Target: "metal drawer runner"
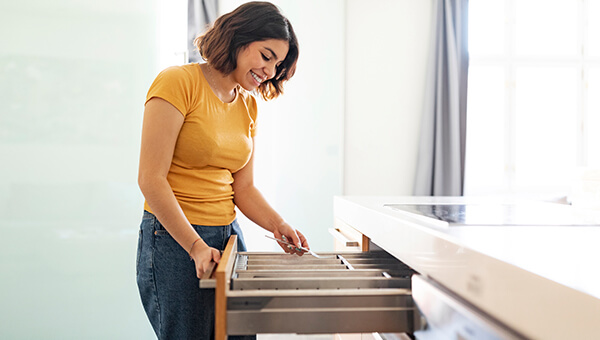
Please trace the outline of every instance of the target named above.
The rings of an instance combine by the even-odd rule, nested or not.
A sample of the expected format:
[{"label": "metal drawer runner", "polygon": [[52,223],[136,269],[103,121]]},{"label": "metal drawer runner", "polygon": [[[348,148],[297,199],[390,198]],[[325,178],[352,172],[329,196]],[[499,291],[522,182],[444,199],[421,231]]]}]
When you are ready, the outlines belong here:
[{"label": "metal drawer runner", "polygon": [[300,256],[278,253],[235,252],[236,241],[234,235],[230,239],[214,275],[215,280],[202,278],[201,287],[211,287],[214,283],[216,290],[216,320],[215,339],[225,339],[227,335],[242,335],[264,333],[356,333],[379,332],[412,332],[420,326],[420,318],[411,295],[411,276],[414,272],[408,267],[385,252],[330,253],[319,259],[308,255]]}]

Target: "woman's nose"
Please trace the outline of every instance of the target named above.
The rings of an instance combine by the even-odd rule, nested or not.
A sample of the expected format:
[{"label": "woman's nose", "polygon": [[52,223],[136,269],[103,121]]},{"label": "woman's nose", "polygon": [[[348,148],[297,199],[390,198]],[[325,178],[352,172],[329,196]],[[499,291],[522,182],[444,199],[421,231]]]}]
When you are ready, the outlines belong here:
[{"label": "woman's nose", "polygon": [[267,80],[272,78],[275,76],[276,72],[276,65],[269,65],[264,68],[265,75],[267,76]]}]

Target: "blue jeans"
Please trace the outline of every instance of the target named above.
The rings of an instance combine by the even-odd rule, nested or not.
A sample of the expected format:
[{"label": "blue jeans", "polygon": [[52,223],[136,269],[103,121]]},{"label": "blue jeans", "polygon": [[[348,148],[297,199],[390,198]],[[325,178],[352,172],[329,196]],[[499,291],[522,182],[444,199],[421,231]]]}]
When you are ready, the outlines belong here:
[{"label": "blue jeans", "polygon": [[[190,258],[187,252],[172,238],[154,215],[145,210],[139,232],[136,270],[137,282],[142,302],[147,315],[158,339],[162,340],[169,339],[183,340],[188,339],[204,339],[208,340],[214,338],[214,289],[200,289],[194,263]],[[241,230],[236,220],[229,225],[223,226],[204,226],[192,225],[208,246],[223,250],[230,235],[234,234],[238,235],[238,252],[246,250]],[[255,339],[255,336],[239,337],[232,336],[228,339]]]}]

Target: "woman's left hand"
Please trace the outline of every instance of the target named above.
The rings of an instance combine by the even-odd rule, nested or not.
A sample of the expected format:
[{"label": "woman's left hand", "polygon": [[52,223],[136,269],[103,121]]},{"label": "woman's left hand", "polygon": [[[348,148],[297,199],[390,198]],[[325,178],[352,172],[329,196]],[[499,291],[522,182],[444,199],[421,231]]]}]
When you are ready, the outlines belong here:
[{"label": "woman's left hand", "polygon": [[[274,237],[292,243],[298,247],[302,247],[308,249],[310,249],[307,241],[304,235],[300,231],[293,229],[287,222],[283,222],[273,231]],[[286,253],[301,255],[303,255],[305,252],[295,247],[280,243],[279,244]]]}]

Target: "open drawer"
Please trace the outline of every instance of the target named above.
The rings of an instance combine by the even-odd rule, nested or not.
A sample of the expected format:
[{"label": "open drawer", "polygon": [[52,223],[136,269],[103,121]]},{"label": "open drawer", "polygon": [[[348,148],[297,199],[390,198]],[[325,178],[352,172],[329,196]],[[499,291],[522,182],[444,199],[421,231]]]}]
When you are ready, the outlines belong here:
[{"label": "open drawer", "polygon": [[226,339],[227,335],[240,335],[264,333],[356,333],[379,332],[412,332],[420,327],[420,317],[411,297],[411,269],[385,252],[328,253],[321,258],[316,258],[309,255],[300,256],[278,253],[236,252],[237,238],[234,234],[229,240],[220,262],[212,274],[208,274],[200,280],[201,288],[215,288],[216,321],[215,339]]}]

